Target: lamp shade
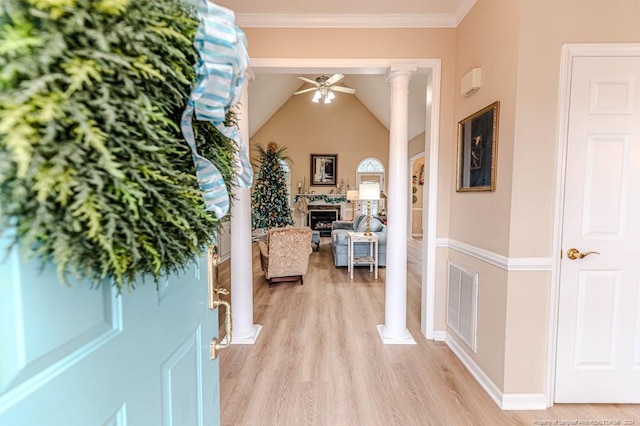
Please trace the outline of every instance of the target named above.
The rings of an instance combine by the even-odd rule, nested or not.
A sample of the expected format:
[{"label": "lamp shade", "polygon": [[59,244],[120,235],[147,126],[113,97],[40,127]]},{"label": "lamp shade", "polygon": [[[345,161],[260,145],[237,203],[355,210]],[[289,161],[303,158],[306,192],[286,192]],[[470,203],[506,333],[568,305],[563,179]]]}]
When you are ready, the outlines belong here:
[{"label": "lamp shade", "polygon": [[380,185],[377,183],[360,183],[358,191],[359,191],[359,200],[378,200],[380,197]]},{"label": "lamp shade", "polygon": [[346,196],[347,200],[358,200],[359,195],[359,191],[357,190],[348,190]]}]

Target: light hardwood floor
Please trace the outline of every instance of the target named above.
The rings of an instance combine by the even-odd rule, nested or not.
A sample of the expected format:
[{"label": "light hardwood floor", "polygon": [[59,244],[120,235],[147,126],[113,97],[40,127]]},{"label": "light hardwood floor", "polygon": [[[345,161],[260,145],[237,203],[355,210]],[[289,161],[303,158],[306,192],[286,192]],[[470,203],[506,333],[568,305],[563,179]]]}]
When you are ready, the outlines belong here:
[{"label": "light hardwood floor", "polygon": [[[408,426],[433,425],[490,425],[603,424],[640,425],[640,407],[635,405],[557,405],[545,411],[501,411],[444,343],[426,340],[420,332],[420,258],[418,242],[409,242],[407,325],[417,345],[383,345],[375,326],[384,323],[384,296],[385,268],[381,269],[377,282],[366,267],[356,269],[353,281],[348,278],[346,268],[334,268],[328,238],[323,238],[320,251],[311,254],[309,270],[302,285],[287,283],[268,286],[260,270],[254,243],[254,322],[264,327],[255,345],[233,345],[220,354],[221,397],[222,425],[351,425],[355,426],[396,425]],[[221,281],[229,288],[229,261],[220,270]],[[610,419],[621,423],[593,423]]]}]

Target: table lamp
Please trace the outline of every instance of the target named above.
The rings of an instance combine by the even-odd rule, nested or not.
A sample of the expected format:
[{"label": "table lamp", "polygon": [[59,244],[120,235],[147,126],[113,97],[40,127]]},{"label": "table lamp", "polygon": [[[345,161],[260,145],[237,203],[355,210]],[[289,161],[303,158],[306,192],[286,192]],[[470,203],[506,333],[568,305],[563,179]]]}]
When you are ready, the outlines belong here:
[{"label": "table lamp", "polygon": [[355,201],[358,200],[358,190],[347,190],[347,194],[346,196],[347,200],[351,201],[352,213],[352,221],[355,220]]},{"label": "table lamp", "polygon": [[359,188],[359,200],[367,200],[367,226],[366,231],[364,235],[369,236],[373,234],[370,229],[371,211],[371,201],[380,199],[380,185],[377,183],[360,183]]}]

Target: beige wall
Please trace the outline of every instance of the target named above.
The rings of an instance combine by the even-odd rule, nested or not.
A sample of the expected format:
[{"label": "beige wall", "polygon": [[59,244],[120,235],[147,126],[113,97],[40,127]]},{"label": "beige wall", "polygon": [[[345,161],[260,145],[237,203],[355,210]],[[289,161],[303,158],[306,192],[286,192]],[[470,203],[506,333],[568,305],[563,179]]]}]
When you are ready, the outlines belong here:
[{"label": "beige wall", "polygon": [[[452,72],[455,43],[455,29],[286,29],[264,28],[245,28],[244,30],[248,40],[248,50],[251,58],[412,58],[442,58],[447,70]],[[451,83],[451,78],[446,78],[447,85]],[[448,74],[443,72],[443,77]]]},{"label": "beige wall", "polygon": [[[455,192],[457,147],[452,145],[450,169],[451,187],[447,189],[451,192],[450,223],[450,238],[485,250],[504,255],[508,253],[509,245],[512,163],[516,115],[518,40],[521,1],[479,0],[458,28],[454,100],[454,121],[459,121],[496,101],[500,101],[500,108],[497,151],[496,190],[492,192]],[[452,250],[442,250],[443,254],[448,253],[451,259],[479,274],[478,334],[477,353],[473,353],[461,344],[467,353],[499,388],[503,389],[505,377],[506,322],[508,289],[508,276],[507,271]],[[474,67],[482,68],[482,86],[477,92],[467,97],[460,96],[460,79]],[[447,263],[443,255],[438,261]],[[457,134],[457,124],[452,128]]]},{"label": "beige wall", "polygon": [[[518,27],[521,1],[479,0],[458,28],[457,59],[454,97],[455,101],[454,120],[459,121],[496,101],[500,101],[496,188],[495,192],[464,192],[452,194],[451,211],[450,237],[503,255],[508,253],[513,146],[514,140],[517,62],[518,54]],[[475,93],[467,97],[460,96],[460,79],[474,67],[482,68],[482,87]],[[450,166],[455,186],[455,162]],[[457,153],[456,147],[451,148]]]},{"label": "beige wall", "polygon": [[389,132],[355,96],[338,93],[334,101],[328,105],[311,102],[311,94],[292,96],[254,135],[251,140],[252,145],[259,143],[263,145],[272,140],[287,148],[287,154],[292,161],[291,168],[292,187],[296,188],[297,182],[306,182],[305,187],[316,193],[328,193],[337,187],[317,186],[310,186],[310,154],[338,154],[337,183],[343,180],[353,188],[356,186],[356,168],[359,162],[367,157],[375,157],[382,161],[387,171],[389,148],[388,150]]},{"label": "beige wall", "polygon": [[412,157],[421,153],[425,152],[425,132],[422,133],[411,139],[408,143],[408,157]]}]

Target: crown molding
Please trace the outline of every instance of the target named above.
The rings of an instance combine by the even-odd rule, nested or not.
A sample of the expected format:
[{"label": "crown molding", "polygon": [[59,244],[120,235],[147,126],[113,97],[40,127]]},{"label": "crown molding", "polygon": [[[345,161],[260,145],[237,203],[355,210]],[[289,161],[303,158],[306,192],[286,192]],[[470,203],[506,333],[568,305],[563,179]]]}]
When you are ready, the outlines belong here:
[{"label": "crown molding", "polygon": [[239,27],[252,28],[455,28],[476,0],[467,0],[455,14],[333,14],[276,14],[236,13],[236,23]]},{"label": "crown molding", "polygon": [[464,18],[475,4],[477,0],[467,0],[463,1],[455,15],[456,27],[461,23]]}]

